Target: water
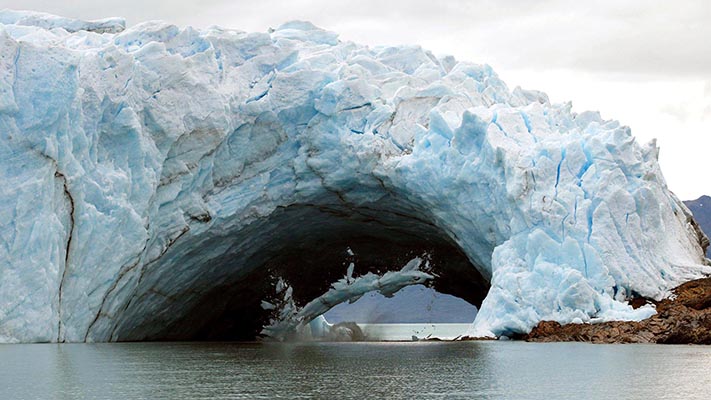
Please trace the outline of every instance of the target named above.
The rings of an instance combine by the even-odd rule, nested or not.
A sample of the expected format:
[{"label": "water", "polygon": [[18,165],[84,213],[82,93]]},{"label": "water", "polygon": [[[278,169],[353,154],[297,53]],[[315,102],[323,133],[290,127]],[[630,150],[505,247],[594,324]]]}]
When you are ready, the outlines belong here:
[{"label": "water", "polygon": [[412,340],[413,336],[419,339],[436,338],[447,340],[451,340],[463,336],[471,326],[471,323],[408,323],[386,324],[379,324],[357,323],[362,330],[367,340],[390,341],[395,341]]},{"label": "water", "polygon": [[455,398],[560,399],[708,399],[711,395],[711,347],[695,346],[628,345],[593,345],[574,343],[536,344],[519,342],[437,342],[381,343],[354,343],[240,344],[203,343],[132,343],[120,344],[0,345],[0,399],[195,399],[368,398],[407,399],[414,398],[451,399]]}]

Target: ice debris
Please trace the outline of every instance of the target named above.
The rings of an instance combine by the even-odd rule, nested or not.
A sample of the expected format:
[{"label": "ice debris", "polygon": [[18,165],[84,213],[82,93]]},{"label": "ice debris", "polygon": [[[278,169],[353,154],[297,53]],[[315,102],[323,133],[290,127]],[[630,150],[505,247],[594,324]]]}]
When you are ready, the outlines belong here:
[{"label": "ice debris", "polygon": [[280,297],[278,306],[264,300],[263,307],[267,310],[274,310],[274,317],[261,333],[274,339],[281,340],[296,338],[319,338],[328,337],[334,327],[321,316],[336,305],[346,302],[354,302],[366,293],[375,291],[389,298],[402,288],[411,285],[421,284],[434,279],[433,275],[425,272],[428,268],[428,262],[425,258],[414,257],[399,270],[386,272],[380,275],[371,272],[358,277],[353,277],[354,263],[349,263],[347,275],[333,284],[328,291],[301,307],[297,307],[292,298],[292,289],[280,278],[276,286],[277,295]]}]

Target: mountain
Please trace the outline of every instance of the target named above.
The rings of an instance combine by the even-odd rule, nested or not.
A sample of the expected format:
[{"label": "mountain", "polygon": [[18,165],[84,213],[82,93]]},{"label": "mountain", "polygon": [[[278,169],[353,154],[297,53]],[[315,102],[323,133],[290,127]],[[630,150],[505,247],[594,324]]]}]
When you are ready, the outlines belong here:
[{"label": "mountain", "polygon": [[[708,235],[711,235],[711,197],[704,195],[695,200],[684,201],[685,205],[691,210],[694,217],[703,231]],[[707,250],[707,257],[711,258],[711,245]]]},{"label": "mountain", "polygon": [[341,303],[323,315],[331,323],[347,322],[368,323],[469,323],[473,322],[477,312],[476,307],[459,298],[450,295],[439,293],[432,289],[422,285],[405,286],[391,298],[387,298],[376,292],[370,292],[351,304]]}]

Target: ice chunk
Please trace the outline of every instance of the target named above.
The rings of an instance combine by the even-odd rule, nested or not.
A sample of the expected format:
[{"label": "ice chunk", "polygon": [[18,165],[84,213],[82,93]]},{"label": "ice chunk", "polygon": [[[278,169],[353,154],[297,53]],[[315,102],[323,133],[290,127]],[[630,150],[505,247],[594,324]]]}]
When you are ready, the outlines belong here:
[{"label": "ice chunk", "polygon": [[[310,335],[314,337],[323,337],[323,332],[330,332],[322,323],[326,319],[319,319],[315,326],[311,323],[336,305],[358,298],[369,292],[375,291],[385,296],[390,296],[406,286],[421,284],[435,277],[419,269],[423,264],[428,262],[419,257],[415,257],[398,271],[389,271],[381,275],[371,273],[351,279],[347,277],[333,283],[331,288],[325,293],[300,308],[296,307],[291,299],[290,287],[287,291],[288,295],[283,296],[281,309],[276,310],[275,315],[268,326],[264,327],[261,333],[275,339],[282,340],[299,336]],[[303,332],[308,325],[311,330],[307,333]],[[283,288],[283,285],[279,285],[277,290]],[[352,262],[348,270],[352,270]]]}]

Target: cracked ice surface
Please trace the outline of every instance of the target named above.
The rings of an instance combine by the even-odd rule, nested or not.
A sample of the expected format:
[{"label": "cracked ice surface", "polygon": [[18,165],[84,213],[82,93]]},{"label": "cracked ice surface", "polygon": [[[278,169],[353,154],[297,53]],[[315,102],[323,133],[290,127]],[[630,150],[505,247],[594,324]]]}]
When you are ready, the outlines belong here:
[{"label": "cracked ice surface", "polygon": [[[510,91],[490,67],[437,57],[418,47],[363,47],[303,22],[290,22],[269,33],[249,33],[219,28],[199,30],[150,21],[122,31],[120,19],[101,26],[51,16],[0,11],[0,182],[0,341],[96,341],[149,338],[213,286],[238,282],[252,257],[267,248],[260,223],[281,208],[296,204],[318,205],[331,201],[352,208],[392,198],[447,234],[492,284],[470,333],[476,336],[528,331],[540,320],[640,319],[654,312],[650,309],[632,310],[625,301],[631,294],[662,298],[675,285],[709,271],[686,207],[668,191],[657,161],[656,144],[638,145],[627,128],[594,112],[572,113],[570,104],[551,104],[543,93],[518,89]],[[271,227],[271,235],[289,228]]]}]

